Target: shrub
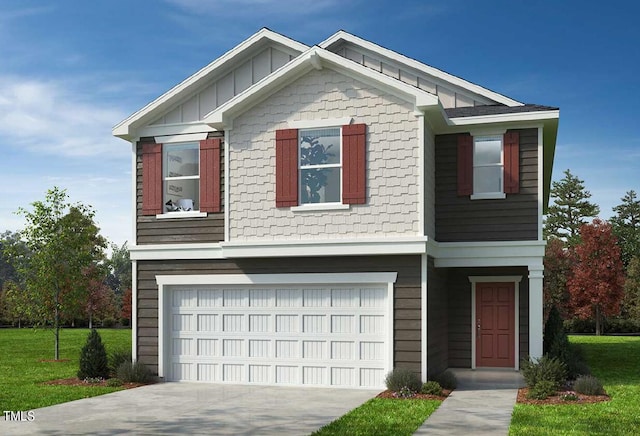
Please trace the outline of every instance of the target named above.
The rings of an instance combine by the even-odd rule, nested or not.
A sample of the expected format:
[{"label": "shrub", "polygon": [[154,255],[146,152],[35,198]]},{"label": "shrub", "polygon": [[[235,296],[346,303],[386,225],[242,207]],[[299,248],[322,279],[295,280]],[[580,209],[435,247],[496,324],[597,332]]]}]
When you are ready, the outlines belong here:
[{"label": "shrub", "polygon": [[442,387],[438,382],[434,381],[428,381],[422,385],[421,392],[423,394],[431,395],[442,396],[443,392],[442,391]]},{"label": "shrub", "polygon": [[109,354],[109,369],[111,374],[115,375],[119,366],[124,362],[132,362],[132,357],[131,350],[116,350]]},{"label": "shrub", "polygon": [[454,373],[450,370],[446,370],[433,377],[433,380],[439,383],[440,386],[444,389],[453,390],[457,388],[457,379]]},{"label": "shrub", "polygon": [[527,398],[541,400],[543,400],[556,393],[557,388],[554,382],[549,380],[541,380],[533,386],[529,388]]},{"label": "shrub", "polygon": [[81,351],[79,365],[80,367],[77,375],[79,379],[83,380],[87,378],[101,378],[106,379],[109,374],[107,355],[106,350],[97,331],[92,329],[87,338],[86,344],[84,346]]},{"label": "shrub", "polygon": [[407,387],[403,387],[398,391],[393,394],[396,398],[403,398],[401,399],[413,398],[416,394],[416,393]]},{"label": "shrub", "polygon": [[144,383],[149,381],[151,377],[151,372],[143,363],[139,361],[133,362],[129,361],[125,361],[118,367],[116,372],[117,378],[124,382]]},{"label": "shrub", "polygon": [[415,393],[421,391],[422,383],[418,375],[410,370],[403,368],[394,368],[386,377],[385,382],[387,389],[398,393],[402,388],[406,387]]},{"label": "shrub", "polygon": [[529,388],[533,388],[539,383],[543,381],[548,381],[552,383],[555,389],[557,389],[566,381],[567,373],[565,364],[557,358],[553,358],[546,355],[536,360],[523,359],[521,363],[521,371],[526,383]]},{"label": "shrub", "polygon": [[579,398],[576,394],[572,392],[569,392],[562,395],[561,398],[564,401],[577,401]]},{"label": "shrub", "polygon": [[589,395],[604,395],[605,393],[602,383],[595,377],[588,375],[586,376],[582,376],[577,378],[574,383],[574,390],[580,394]]},{"label": "shrub", "polygon": [[111,387],[119,387],[123,385],[123,383],[120,379],[116,378],[111,378],[107,380],[106,385],[106,386]]},{"label": "shrub", "polygon": [[547,354],[551,357],[555,357],[562,358],[563,351],[568,348],[569,344],[568,337],[559,311],[556,306],[553,306],[550,311],[544,327],[543,342],[543,354]]},{"label": "shrub", "polygon": [[563,355],[563,360],[567,368],[567,376],[569,380],[574,380],[582,375],[590,375],[591,373],[589,368],[585,360],[582,350],[578,345],[570,343],[567,349]]}]

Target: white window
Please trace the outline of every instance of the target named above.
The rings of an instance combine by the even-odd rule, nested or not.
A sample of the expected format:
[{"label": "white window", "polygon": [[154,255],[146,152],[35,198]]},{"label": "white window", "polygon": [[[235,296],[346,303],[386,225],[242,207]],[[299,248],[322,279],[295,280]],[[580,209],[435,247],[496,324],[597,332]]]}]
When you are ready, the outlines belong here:
[{"label": "white window", "polygon": [[300,205],[308,204],[329,203],[340,204],[342,199],[341,190],[342,186],[341,181],[341,128],[300,129],[298,133],[299,153],[299,171]]},{"label": "white window", "polygon": [[199,181],[200,177],[199,158],[199,143],[181,143],[179,144],[166,144],[163,148],[163,180],[164,206],[166,212],[185,212],[198,210],[199,206]]},{"label": "white window", "polygon": [[489,198],[505,198],[503,187],[504,180],[503,148],[503,137],[501,136],[475,136],[473,147],[473,192],[472,199]]}]

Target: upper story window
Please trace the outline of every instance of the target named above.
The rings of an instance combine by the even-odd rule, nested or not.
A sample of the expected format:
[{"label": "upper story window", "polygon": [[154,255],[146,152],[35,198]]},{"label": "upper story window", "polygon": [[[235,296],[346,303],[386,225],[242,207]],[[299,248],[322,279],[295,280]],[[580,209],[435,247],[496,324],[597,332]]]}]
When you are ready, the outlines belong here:
[{"label": "upper story window", "polygon": [[457,191],[459,196],[469,196],[471,200],[494,199],[505,199],[507,194],[518,194],[520,187],[520,170],[519,135],[518,131],[508,131],[503,134],[479,135],[459,134],[457,140]]},{"label": "upper story window", "polygon": [[185,211],[183,212],[198,210],[199,206],[200,166],[200,147],[198,143],[185,143],[183,144],[174,144],[166,145],[163,149],[163,190],[164,196],[163,201],[166,212]]},{"label": "upper story window", "polygon": [[318,129],[298,130],[299,140],[300,204],[319,203],[341,203],[341,128],[324,128]]},{"label": "upper story window", "polygon": [[480,136],[474,138],[473,163],[473,193],[472,198],[478,196],[499,196],[503,195],[503,151],[502,136]]}]

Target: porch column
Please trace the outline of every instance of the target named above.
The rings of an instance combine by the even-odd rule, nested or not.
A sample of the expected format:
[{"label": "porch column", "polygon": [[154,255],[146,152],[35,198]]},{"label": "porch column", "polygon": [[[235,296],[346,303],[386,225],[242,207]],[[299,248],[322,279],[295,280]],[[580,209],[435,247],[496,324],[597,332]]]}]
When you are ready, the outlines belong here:
[{"label": "porch column", "polygon": [[529,357],[536,359],[542,357],[543,353],[543,268],[541,264],[534,267],[529,266]]}]

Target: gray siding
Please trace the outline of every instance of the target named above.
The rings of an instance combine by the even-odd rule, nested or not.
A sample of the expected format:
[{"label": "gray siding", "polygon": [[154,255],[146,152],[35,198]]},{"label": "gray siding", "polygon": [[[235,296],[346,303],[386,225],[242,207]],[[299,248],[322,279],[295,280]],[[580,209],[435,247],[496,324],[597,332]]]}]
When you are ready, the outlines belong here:
[{"label": "gray siding", "polygon": [[[141,140],[137,145],[136,168],[136,221],[137,233],[136,244],[194,243],[202,243],[219,242],[224,240],[224,203],[220,213],[209,213],[206,218],[189,218],[157,220],[155,216],[142,216],[142,145],[149,142],[154,143],[153,138]],[[221,198],[224,199],[224,147],[224,142],[221,148]],[[209,137],[222,137],[222,132],[209,133]]]},{"label": "gray siding", "polygon": [[428,376],[434,375],[444,370],[448,367],[449,346],[448,341],[448,332],[449,306],[447,284],[446,279],[447,269],[436,269],[434,265],[434,259],[428,256],[427,267],[427,341],[428,345],[427,354]]},{"label": "gray siding", "polygon": [[507,194],[507,199],[489,200],[472,200],[467,196],[457,196],[457,134],[436,136],[436,203],[435,207],[436,221],[436,241],[443,242],[509,240],[536,240],[538,236],[538,185],[537,174],[538,158],[537,154],[538,140],[537,128],[518,130],[520,137],[520,192],[516,194]]},{"label": "gray siding", "polygon": [[138,358],[157,373],[158,337],[158,291],[155,276],[159,274],[165,275],[178,274],[186,275],[195,274],[237,274],[278,273],[361,272],[369,271],[380,272],[399,272],[394,291],[394,365],[407,368],[419,372],[421,359],[421,325],[420,321],[421,291],[420,256],[373,256],[367,257],[316,258],[261,259],[178,261],[138,261],[138,289],[138,332]]},{"label": "gray siding", "polygon": [[519,358],[522,359],[528,355],[529,319],[528,321],[529,300],[528,271],[526,267],[504,267],[500,268],[452,268],[448,270],[447,286],[448,290],[448,331],[449,367],[466,368],[471,367],[472,336],[471,319],[472,310],[471,305],[471,285],[468,276],[491,276],[522,275],[522,280],[519,286]]}]

